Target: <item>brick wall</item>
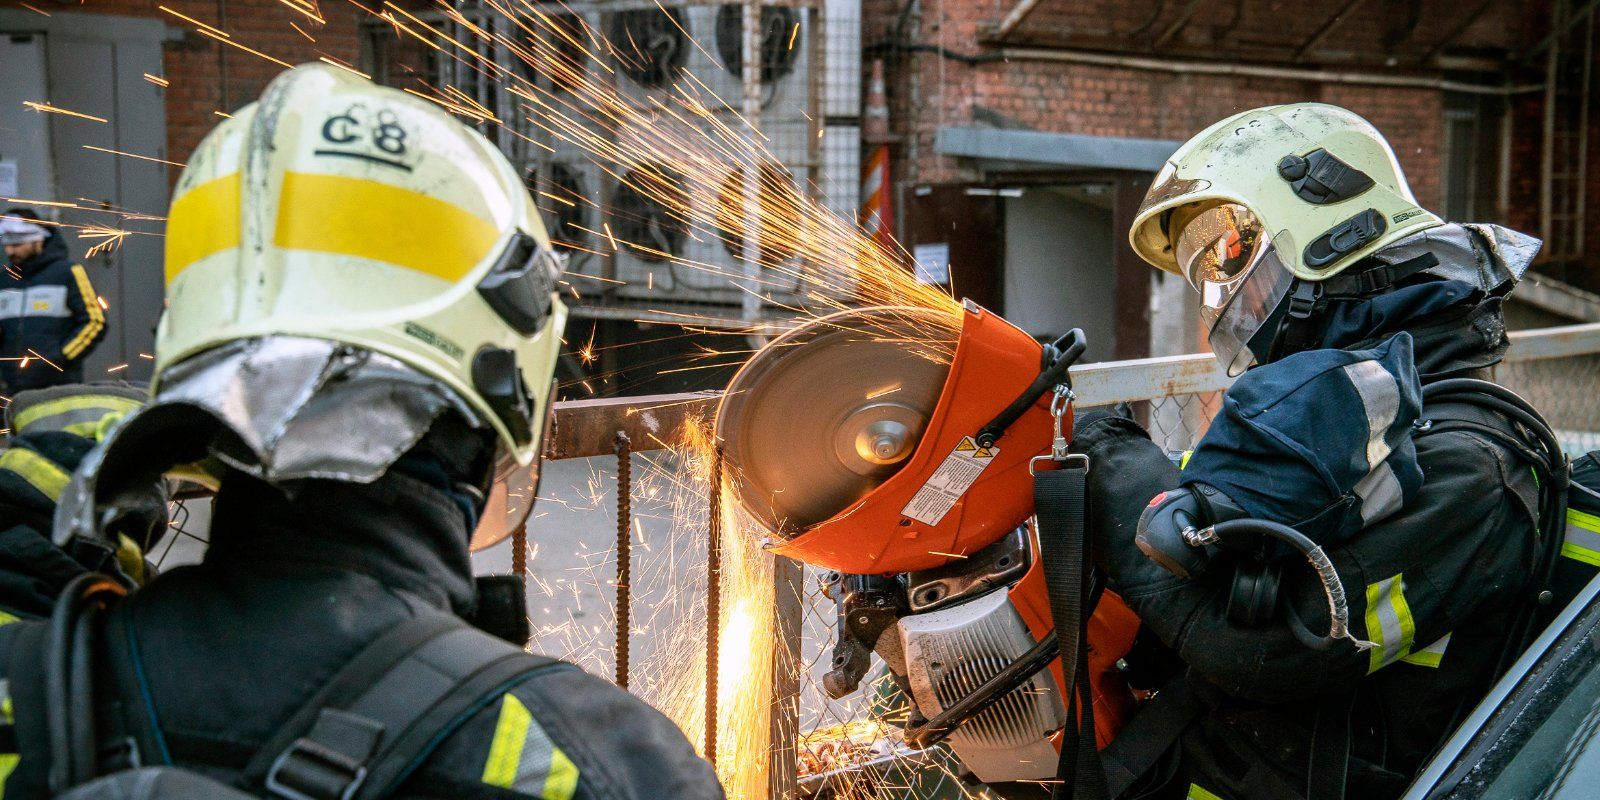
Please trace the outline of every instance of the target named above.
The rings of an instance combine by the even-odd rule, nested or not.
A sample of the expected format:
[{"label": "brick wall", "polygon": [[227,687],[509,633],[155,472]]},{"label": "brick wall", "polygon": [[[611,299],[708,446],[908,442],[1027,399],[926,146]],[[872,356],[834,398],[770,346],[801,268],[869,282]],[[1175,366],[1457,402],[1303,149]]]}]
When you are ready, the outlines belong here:
[{"label": "brick wall", "polygon": [[[926,51],[890,55],[890,99],[896,134],[903,137],[900,180],[916,183],[964,182],[979,178],[969,164],[933,153],[933,136],[941,126],[978,124],[984,109],[1030,129],[1108,136],[1183,140],[1221,117],[1257,106],[1298,101],[1321,101],[1344,106],[1368,118],[1388,136],[1421,203],[1435,205],[1441,200],[1443,93],[1437,90],[1326,83],[1261,77],[1182,74],[1037,60],[992,61],[970,65]],[[928,2],[907,21],[908,40],[968,55],[999,52],[986,44],[981,24],[996,22],[1011,4]],[[1137,28],[1133,20],[1152,11],[1138,3],[1087,3],[1045,2],[1028,22],[1025,37],[1036,43],[1052,29],[1101,32],[1108,36]],[[881,41],[891,33],[902,6],[898,0],[869,0],[864,5],[864,40]],[[1383,38],[1383,27],[1370,20],[1348,26],[1343,45]],[[1174,47],[1193,47],[1215,33],[1205,24],[1173,36]],[[1505,36],[1506,25],[1495,26],[1496,11],[1463,34]],[[1304,32],[1287,31],[1290,39],[1315,32],[1315,24]],[[1164,24],[1155,24],[1144,36],[1155,37]],[[1217,51],[1213,58],[1230,61],[1229,52]],[[1261,15],[1261,4],[1249,4],[1253,14]],[[1306,27],[1306,15],[1298,15],[1300,27]],[[914,93],[921,102],[907,102]]]}]

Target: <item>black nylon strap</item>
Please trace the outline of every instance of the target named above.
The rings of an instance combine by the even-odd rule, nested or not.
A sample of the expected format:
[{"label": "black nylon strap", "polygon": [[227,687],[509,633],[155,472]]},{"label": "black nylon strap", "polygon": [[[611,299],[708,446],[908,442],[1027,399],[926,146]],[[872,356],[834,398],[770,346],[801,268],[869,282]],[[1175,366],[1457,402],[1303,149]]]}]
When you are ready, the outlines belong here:
[{"label": "black nylon strap", "polygon": [[411,664],[439,669],[448,682],[448,689],[433,702],[422,704],[422,696],[406,692],[417,681],[395,673],[373,689],[370,702],[358,702],[352,709],[378,714],[377,705],[422,710],[404,727],[392,722],[389,735],[368,767],[368,778],[357,800],[374,800],[391,796],[436,747],[473,714],[532,670],[558,663],[553,659],[535,656],[471,626],[436,638]]},{"label": "black nylon strap", "polygon": [[1163,686],[1155,696],[1146,702],[1100,755],[1106,772],[1108,790],[1111,797],[1119,797],[1152,770],[1176,742],[1182,733],[1204,711],[1204,706],[1181,674]]},{"label": "black nylon strap", "polygon": [[1403,280],[1439,264],[1439,259],[1435,254],[1428,252],[1394,264],[1383,264],[1358,272],[1349,272],[1331,277],[1324,281],[1324,290],[1327,294],[1339,296],[1365,296],[1387,289]]},{"label": "black nylon strap", "polygon": [[[274,747],[263,747],[252,763],[247,786],[259,786],[262,780],[275,795],[300,800],[370,800],[389,796],[451,732],[494,696],[534,669],[557,662],[530,654],[446,615],[428,615],[410,619],[363,650],[316,698],[294,715],[300,727],[286,727],[274,736]],[[283,738],[306,731],[286,743]],[[314,713],[315,723],[305,727]]]},{"label": "black nylon strap", "polygon": [[1351,745],[1350,721],[1355,699],[1355,691],[1342,691],[1324,697],[1317,704],[1307,770],[1306,800],[1344,800]]},{"label": "black nylon strap", "polygon": [[352,659],[326,684],[287,719],[267,740],[241,773],[241,785],[246,788],[260,786],[276,759],[313,726],[323,708],[346,706],[382,677],[402,659],[411,654],[426,641],[456,626],[442,614],[409,619],[371,642]]},{"label": "black nylon strap", "polygon": [[1060,643],[1068,717],[1062,735],[1057,784],[1053,792],[1054,800],[1106,800],[1109,796],[1096,745],[1092,693],[1087,674],[1086,635],[1088,590],[1085,578],[1089,563],[1087,534],[1085,526],[1087,467],[1067,466],[1035,474],[1035,507],[1042,562],[1054,626]]}]

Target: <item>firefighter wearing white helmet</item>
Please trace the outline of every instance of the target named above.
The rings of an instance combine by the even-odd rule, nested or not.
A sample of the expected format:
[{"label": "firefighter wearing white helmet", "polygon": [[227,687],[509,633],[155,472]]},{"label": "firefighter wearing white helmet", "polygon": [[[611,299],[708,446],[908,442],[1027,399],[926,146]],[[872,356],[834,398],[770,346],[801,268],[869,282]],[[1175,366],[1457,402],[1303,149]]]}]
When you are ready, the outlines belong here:
[{"label": "firefighter wearing white helmet", "polygon": [[[1538,250],[1538,241],[1498,226],[1448,223],[1417,205],[1389,145],[1371,124],[1343,108],[1307,103],[1255,109],[1225,118],[1181,146],[1155,180],[1129,234],[1134,250],[1158,269],[1181,276],[1196,291],[1212,349],[1238,378],[1181,471],[1131,418],[1101,412],[1080,416],[1072,449],[1090,459],[1088,525],[1110,581],[1169,655],[1129,654],[1129,670],[1162,691],[1131,722],[1143,735],[1112,744],[1113,793],[1151,798],[1398,798],[1436,746],[1515,654],[1538,611],[1537,543],[1560,539],[1537,531],[1541,498],[1521,432],[1504,415],[1464,401],[1465,393],[1432,403],[1428,388],[1454,378],[1483,378],[1507,348],[1501,305]],[[1350,636],[1335,642],[1323,581],[1300,554],[1255,539],[1227,540],[1225,552],[1196,548],[1183,537],[1242,518],[1286,525],[1318,547],[1345,589]]]},{"label": "firefighter wearing white helmet", "polygon": [[[154,475],[181,473],[217,489],[204,562],[158,576],[126,602],[112,602],[106,629],[126,631],[105,646],[132,670],[94,696],[96,722],[65,720],[81,752],[29,746],[54,739],[59,721],[19,675],[10,676],[23,757],[4,785],[6,797],[43,797],[76,786],[89,797],[149,784],[154,769],[173,796],[556,798],[722,797],[714,774],[671,721],[616,687],[559,661],[524,654],[529,632],[521,579],[473,578],[468,547],[491,543],[525,516],[532,499],[565,313],[556,291],[560,266],[518,173],[485,139],[431,103],[322,65],[290,69],[205,139],[178,181],[168,219],[166,267],[168,306],[158,328],[152,402],[124,419],[65,487],[57,512],[57,543],[80,557],[115,543],[119,524]],[[42,643],[42,627],[24,623],[0,648]],[[118,758],[98,758],[113,742],[92,732],[111,720]],[[69,663],[71,656],[40,645],[47,663]]]},{"label": "firefighter wearing white helmet", "polygon": [[[1232,373],[1315,345],[1312,317],[1321,316],[1338,300],[1376,296],[1419,272],[1467,280],[1482,292],[1502,292],[1518,279],[1538,249],[1538,241],[1498,226],[1450,225],[1418,205],[1390,145],[1370,123],[1345,109],[1316,102],[1259,108],[1230,116],[1196,135],[1174,153],[1152,184],[1128,234],[1133,250],[1156,268],[1182,276],[1201,296],[1201,315],[1214,351]],[[1436,265],[1409,258],[1444,247]],[[1486,268],[1478,271],[1475,264],[1479,250]]]}]

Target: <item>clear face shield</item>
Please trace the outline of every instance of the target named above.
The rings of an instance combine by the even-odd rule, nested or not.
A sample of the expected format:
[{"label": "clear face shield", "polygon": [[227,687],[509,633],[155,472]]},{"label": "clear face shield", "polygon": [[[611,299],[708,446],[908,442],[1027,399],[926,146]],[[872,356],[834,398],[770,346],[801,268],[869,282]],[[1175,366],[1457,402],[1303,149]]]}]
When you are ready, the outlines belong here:
[{"label": "clear face shield", "polygon": [[1225,204],[1208,208],[1181,225],[1173,240],[1178,264],[1187,281],[1201,296],[1200,318],[1206,327],[1209,344],[1231,377],[1243,373],[1271,344],[1270,331],[1263,330],[1285,299],[1293,283],[1293,275],[1279,262],[1272,241],[1254,214],[1242,205]]}]

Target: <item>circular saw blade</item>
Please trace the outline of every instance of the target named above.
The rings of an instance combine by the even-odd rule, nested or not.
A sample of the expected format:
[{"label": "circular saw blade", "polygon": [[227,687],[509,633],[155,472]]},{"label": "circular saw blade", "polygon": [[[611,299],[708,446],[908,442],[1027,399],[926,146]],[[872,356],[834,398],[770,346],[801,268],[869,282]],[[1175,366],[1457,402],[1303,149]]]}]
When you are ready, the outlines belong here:
[{"label": "circular saw blade", "polygon": [[932,312],[914,308],[876,307],[836,313],[795,329],[773,341],[751,358],[731,381],[718,410],[716,431],[724,447],[725,464],[739,504],[773,532],[790,537],[837,514],[892,476],[913,453],[946,381],[956,334]]}]

